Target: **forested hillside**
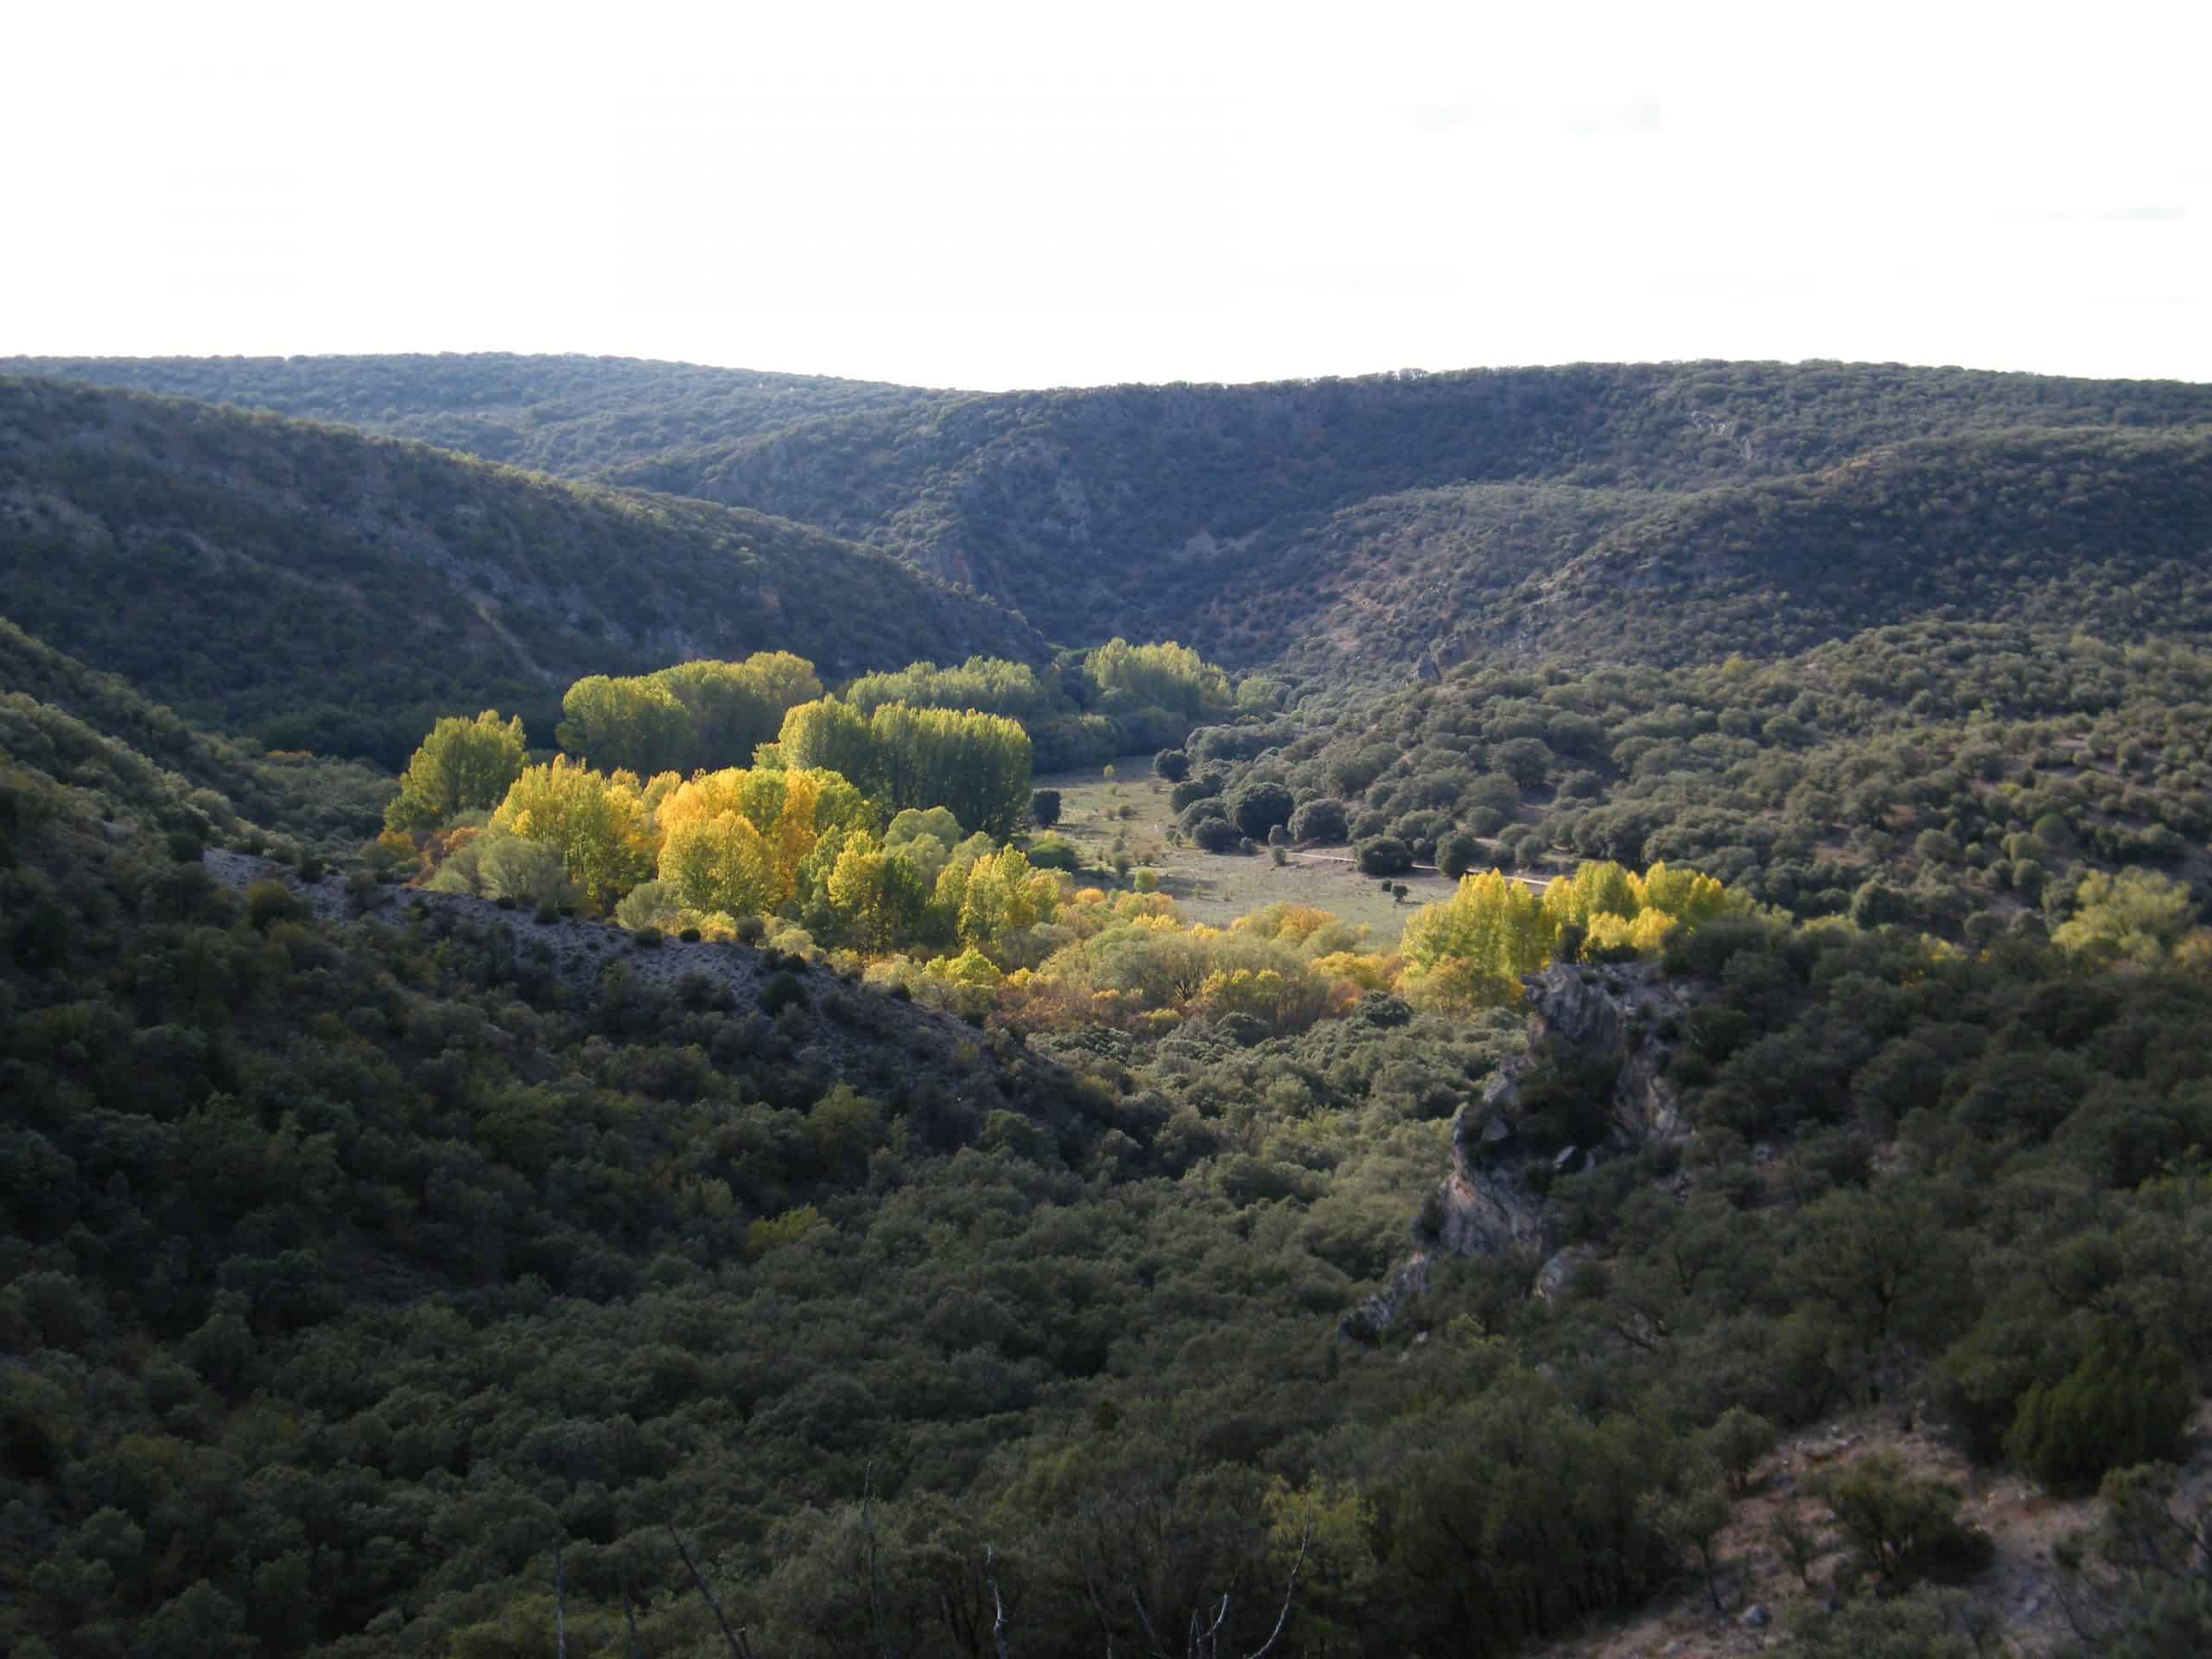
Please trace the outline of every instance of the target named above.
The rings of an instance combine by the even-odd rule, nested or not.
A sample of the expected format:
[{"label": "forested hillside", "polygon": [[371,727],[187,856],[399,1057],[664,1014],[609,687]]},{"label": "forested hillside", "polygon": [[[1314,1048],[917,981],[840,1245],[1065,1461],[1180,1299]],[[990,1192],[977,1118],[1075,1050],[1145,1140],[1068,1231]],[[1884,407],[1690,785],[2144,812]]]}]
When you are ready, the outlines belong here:
[{"label": "forested hillside", "polygon": [[[2053,564],[2093,555],[2092,620],[2129,639],[2184,624],[2139,598],[2202,551],[2202,441],[2159,446],[2155,433],[2212,423],[2212,389],[2171,382],[2102,382],[1887,365],[1703,363],[1492,370],[1245,386],[1187,385],[974,395],[583,359],[29,359],[18,365],[349,422],[538,468],[753,508],[876,547],[1020,611],[1057,644],[1178,637],[1239,669],[1279,663],[1341,681],[1394,677],[1432,652],[1446,663],[1542,633],[1547,648],[1687,661],[1701,652],[1678,632],[1712,618],[1743,649],[1779,652],[1954,605],[1961,620],[2001,620],[2065,607],[2048,588]],[[1644,607],[1633,630],[1618,626],[1620,602]],[[1955,563],[1962,546],[1993,589]]]},{"label": "forested hillside", "polygon": [[1268,784],[1285,788],[1294,824],[1324,824],[1330,840],[1392,839],[1423,861],[1540,868],[1560,857],[1688,862],[1806,917],[1844,912],[1981,939],[2069,900],[2081,869],[2157,868],[2204,889],[2212,823],[2212,654],[2177,645],[2120,649],[2088,638],[2016,627],[1925,623],[1870,632],[1769,664],[1738,658],[1675,669],[1552,662],[1540,668],[1469,663],[1433,684],[1356,702],[1320,696],[1268,726],[1202,728],[1187,746],[1196,776],[1178,788],[1192,816]]},{"label": "forested hillside", "polygon": [[395,768],[433,713],[502,704],[546,729],[563,690],[582,674],[656,669],[685,658],[790,645],[838,676],[899,665],[934,651],[1041,659],[1046,644],[1016,616],[929,579],[895,560],[791,524],[700,503],[556,482],[409,444],[189,403],[16,378],[0,381],[0,569],[9,618],[42,641],[204,722],[283,747],[371,757]]},{"label": "forested hillside", "polygon": [[[1516,1008],[1422,1014],[1384,992],[1266,1021],[1209,991],[1136,1030],[1057,1027],[987,997],[963,1024],[772,948],[684,942],[276,865],[231,892],[177,838],[213,804],[89,730],[68,741],[114,760],[72,780],[10,741],[0,798],[3,1334],[0,1641],[25,1656],[500,1655],[725,1652],[724,1618],[763,1654],[873,1652],[1084,1654],[1201,1618],[1252,1647],[1280,1624],[1287,1652],[1502,1654],[1681,1590],[1723,1605],[1748,1563],[1723,1536],[1735,1507],[1774,1489],[1776,1436],[1840,1410],[1925,1418],[1972,1459],[2111,1503],[2063,1586],[2088,1653],[2149,1655],[2209,1630],[2151,1459],[2177,1459],[2212,1341],[2193,1268],[2206,1243],[2190,1151],[2209,1134],[2207,982],[2177,963],[2113,976],[2098,957],[2024,937],[1968,957],[1902,930],[1800,929],[1736,912],[1675,927],[1643,966],[1562,963],[1541,979],[1549,1038],[1530,1051]],[[1796,1652],[1917,1651],[1986,1624],[1969,1592],[1993,1548],[1952,1486],[1873,1455],[1801,1483],[1777,1534],[1840,1611],[1808,1594],[1787,1627]],[[1102,962],[1179,955],[1174,931],[1138,920],[1084,946]],[[1595,873],[1567,895],[1632,906],[1688,885]],[[1220,937],[1283,950],[1327,920],[1282,915]],[[1412,1246],[1423,1291],[1391,1272]]]},{"label": "forested hillside", "polygon": [[613,358],[451,354],[270,358],[0,358],[0,375],[35,375],[259,410],[296,419],[335,423],[561,476],[590,479],[617,465],[705,444],[733,442],[814,418],[924,404],[949,395],[887,385]]},{"label": "forested hillside", "polygon": [[1379,498],[1336,513],[1218,597],[1189,596],[1207,607],[1207,626],[1192,631],[1236,661],[1267,650],[1285,610],[1302,619],[1274,658],[1287,671],[1332,683],[1390,677],[1480,658],[1694,664],[1730,654],[1778,657],[1871,627],[1934,618],[2090,628],[2113,640],[2204,641],[2212,627],[2212,426],[2164,431],[2021,429],[1896,444],[1812,474],[1682,493],[1547,485],[1481,485]]},{"label": "forested hillside", "polygon": [[567,359],[111,364],[107,372],[483,446],[591,476],[569,482],[362,431],[44,378],[0,382],[0,1650],[29,1659],[1014,1659],[1639,1653],[2145,1659],[2210,1650],[2212,1247],[2212,391],[1886,368],[1695,365],[976,397]]},{"label": "forested hillside", "polygon": [[[1503,564],[1508,582],[1581,549],[1621,511],[1620,490],[1690,493],[1820,472],[1886,445],[2018,427],[2156,429],[2212,420],[2212,390],[2175,384],[2098,383],[1890,366],[1704,365],[1492,371],[1255,387],[1160,387],[1009,395],[827,422],[700,454],[640,464],[622,474],[653,486],[755,506],[861,538],[1017,606],[1057,639],[1190,632],[1192,615],[1219,613],[1194,643],[1241,663],[1267,661],[1327,622],[1283,565],[1310,556],[1305,537],[1326,531],[1326,515],[1410,490],[1501,483],[1573,486],[1545,504],[1587,526],[1581,535],[1486,526],[1460,538],[1447,568]],[[1421,559],[1383,523],[1345,552],[1401,568]],[[1973,491],[1979,452],[1948,457],[1968,472],[1943,486]],[[1453,608],[1427,619],[1438,630],[1484,620]],[[1608,493],[1585,506],[1582,490]]]}]

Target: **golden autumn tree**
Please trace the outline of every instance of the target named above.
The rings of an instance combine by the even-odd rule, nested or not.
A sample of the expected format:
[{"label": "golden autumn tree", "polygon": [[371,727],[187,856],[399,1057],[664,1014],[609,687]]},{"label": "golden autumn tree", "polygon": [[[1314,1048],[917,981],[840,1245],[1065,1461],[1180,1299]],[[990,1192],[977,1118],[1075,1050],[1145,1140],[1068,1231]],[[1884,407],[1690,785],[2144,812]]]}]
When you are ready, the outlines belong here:
[{"label": "golden autumn tree", "polygon": [[913,937],[921,928],[931,895],[912,862],[884,849],[864,831],[855,831],[845,839],[823,886],[839,929],[858,949],[880,951]]},{"label": "golden autumn tree", "polygon": [[518,775],[493,817],[493,829],[556,849],[570,879],[593,904],[602,907],[647,876],[654,862],[652,828],[635,775],[619,772],[610,776],[558,756],[550,765],[527,767]]},{"label": "golden autumn tree", "polygon": [[1726,888],[1715,878],[1688,868],[1675,868],[1662,862],[1654,864],[1639,878],[1634,878],[1635,889],[1643,912],[1661,912],[1680,923],[1692,927],[1718,918],[1729,908]]},{"label": "golden autumn tree", "polygon": [[725,810],[709,817],[688,816],[664,834],[658,855],[658,875],[687,909],[738,916],[769,912],[778,901],[778,879],[767,846],[751,822],[738,812]]},{"label": "golden autumn tree", "polygon": [[956,918],[956,931],[963,944],[986,948],[1015,931],[1053,918],[1060,900],[1063,887],[1056,874],[1033,869],[1020,850],[1007,848],[949,866],[939,878],[935,902]]},{"label": "golden autumn tree", "polygon": [[1543,912],[1554,932],[1570,925],[1587,930],[1595,916],[1612,916],[1630,922],[1643,907],[1637,880],[1624,867],[1609,860],[1582,864],[1573,875],[1557,878],[1546,887],[1542,901]]},{"label": "golden autumn tree", "polygon": [[823,835],[834,828],[864,828],[870,817],[868,804],[848,781],[835,773],[799,769],[728,769],[698,775],[676,786],[660,804],[656,820],[662,839],[659,874],[684,893],[686,904],[737,915],[776,912],[786,905],[793,893],[800,867],[814,853]]},{"label": "golden autumn tree", "polygon": [[1414,979],[1443,974],[1455,978],[1455,993],[1484,990],[1481,1001],[1511,1000],[1522,976],[1538,970],[1548,958],[1556,929],[1529,888],[1494,870],[1463,877],[1452,899],[1421,909],[1406,925],[1402,947]]}]

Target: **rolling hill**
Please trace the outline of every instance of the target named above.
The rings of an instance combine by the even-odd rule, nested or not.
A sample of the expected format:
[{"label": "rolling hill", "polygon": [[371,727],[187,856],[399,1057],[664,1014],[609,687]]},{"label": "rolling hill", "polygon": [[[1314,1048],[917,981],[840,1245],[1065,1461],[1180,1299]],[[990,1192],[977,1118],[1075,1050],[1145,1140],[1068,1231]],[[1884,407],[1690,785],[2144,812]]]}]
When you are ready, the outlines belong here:
[{"label": "rolling hill", "polygon": [[615,465],[705,444],[732,443],[805,420],[931,403],[951,395],[876,383],[601,357],[448,353],[276,358],[0,358],[0,372],[69,379],[352,426],[557,475],[590,478]]},{"label": "rolling hill", "polygon": [[788,647],[836,676],[901,664],[937,651],[1039,659],[1046,644],[1022,620],[877,552],[751,512],[552,480],[412,444],[180,401],[17,378],[0,381],[0,563],[10,618],[43,642],[212,727],[257,735],[271,746],[371,757],[396,766],[435,712],[500,705],[542,724],[570,681],[587,673],[639,671],[690,657]]},{"label": "rolling hill", "polygon": [[1517,485],[1482,485],[1380,498],[1332,515],[1239,588],[1209,599],[1201,635],[1232,660],[1264,650],[1281,614],[1304,619],[1277,650],[1283,668],[1326,682],[1487,658],[1694,664],[1736,653],[1773,658],[1874,628],[1929,619],[2083,627],[2113,640],[2212,639],[2212,427],[2152,431],[2075,428],[1976,432],[1888,446],[1815,472],[1682,493]]},{"label": "rolling hill", "polygon": [[[1148,387],[1011,395],[817,422],[728,447],[618,469],[617,477],[774,512],[867,542],[1017,607],[1058,640],[1195,632],[1199,646],[1243,663],[1267,663],[1324,623],[1281,569],[1336,532],[1343,561],[1380,562],[1441,579],[1505,566],[1510,577],[1570,561],[1613,524],[1618,491],[1684,495],[1802,478],[1897,444],[2019,428],[2152,429],[2212,421],[2212,389],[2171,384],[2101,383],[1883,366],[1700,365],[1494,371],[1255,387]],[[1348,537],[1332,518],[1412,493],[1497,485],[1605,493],[1554,495],[1533,548],[1512,527],[1480,527],[1425,554],[1426,523],[1365,524]],[[1446,628],[1470,620],[1452,607],[1434,620]]]},{"label": "rolling hill", "polygon": [[[2212,1642],[2201,1559],[2212,1336],[2201,1150],[2212,1143],[2212,391],[1871,368],[1683,365],[970,397],[817,381],[742,390],[661,365],[429,359],[157,366],[207,398],[292,400],[288,416],[35,378],[0,388],[0,1640],[6,1653],[411,1659],[416,1656],[1215,1653],[1548,1655],[2196,1652]],[[1236,685],[1158,652],[1151,683],[1205,683],[1183,746],[1032,804],[1068,834],[969,838],[786,774],[634,791],[550,768],[374,840],[394,763],[433,715],[493,704],[545,721],[572,676],[784,647],[842,674],[982,652],[1031,662],[1117,628],[1286,671]],[[1249,914],[1199,918],[1154,830],[1252,878]],[[879,680],[868,700],[952,684],[1058,709],[1058,693],[988,664]],[[580,474],[566,480],[289,415],[378,421]],[[1324,857],[1375,909],[1332,918],[1298,873]],[[573,842],[653,854],[580,891]],[[1408,912],[1414,861],[1476,879]]]},{"label": "rolling hill", "polygon": [[[1619,637],[1610,618],[1586,629],[1577,595],[1632,573],[1640,584],[1667,570],[1677,601],[1761,619],[1783,591],[1802,601],[1812,565],[1829,560],[1856,513],[1876,512],[1885,528],[1852,544],[1849,578],[1883,605],[1845,604],[1833,578],[1795,625],[1767,639],[1738,627],[1728,647],[1787,651],[1955,600],[1974,617],[2015,616],[2010,577],[1987,612],[1974,583],[1929,587],[1929,550],[1897,515],[1927,507],[1926,532],[1971,531],[1993,568],[2046,567],[2094,528],[2100,565],[2128,569],[2140,557],[2124,520],[2080,499],[2141,496],[2150,518],[2199,513],[2193,454],[2120,443],[2089,454],[2058,435],[2103,429],[2124,438],[2212,423],[2212,388],[2169,382],[2102,382],[1888,365],[1700,363],[1492,370],[1243,386],[1180,385],[976,395],[600,359],[389,358],[296,359],[20,359],[13,365],[354,423],[540,468],[767,512],[897,555],[926,573],[1016,607],[1056,643],[1177,636],[1237,666],[1279,665],[1332,679],[1395,678],[1413,665],[1531,639],[1602,656]],[[2120,633],[2172,620],[2135,605],[2112,616]]]}]

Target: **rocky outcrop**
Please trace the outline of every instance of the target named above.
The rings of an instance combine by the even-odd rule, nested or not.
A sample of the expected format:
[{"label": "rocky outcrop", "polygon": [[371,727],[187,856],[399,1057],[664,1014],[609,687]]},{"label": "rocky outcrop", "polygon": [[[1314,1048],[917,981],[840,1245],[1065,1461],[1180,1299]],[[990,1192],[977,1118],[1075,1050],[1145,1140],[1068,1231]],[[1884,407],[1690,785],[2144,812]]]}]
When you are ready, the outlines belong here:
[{"label": "rocky outcrop", "polygon": [[[1686,1134],[1678,1098],[1663,1072],[1688,1004],[1656,963],[1624,965],[1555,964],[1522,982],[1530,1017],[1528,1052],[1501,1067],[1476,1101],[1460,1109],[1452,1123],[1452,1167],[1414,1225],[1415,1250],[1385,1287],[1345,1320],[1347,1332],[1370,1335],[1387,1326],[1427,1286],[1430,1261],[1436,1256],[1495,1255],[1518,1250],[1548,1260],[1544,1273],[1563,1283],[1565,1255],[1554,1255],[1548,1205],[1531,1173],[1541,1166],[1554,1179]],[[1560,1092],[1580,1087],[1599,1090],[1603,1098],[1567,1103],[1561,1114]],[[1562,1138],[1557,1126],[1560,1117],[1586,1129]],[[1540,1077],[1550,1097],[1534,1101]]]},{"label": "rocky outcrop", "polygon": [[[1490,1147],[1511,1139],[1524,1080],[1535,1065],[1567,1056],[1579,1073],[1611,1077],[1605,1104],[1610,1135],[1581,1150],[1603,1153],[1632,1150],[1655,1141],[1679,1138],[1683,1132],[1678,1097],[1662,1074],[1677,1030],[1688,1014],[1688,1002],[1655,963],[1624,965],[1555,964],[1522,982],[1530,1019],[1529,1054],[1503,1066],[1477,1106]],[[1500,1122],[1509,1126],[1503,1136],[1492,1127]]]}]

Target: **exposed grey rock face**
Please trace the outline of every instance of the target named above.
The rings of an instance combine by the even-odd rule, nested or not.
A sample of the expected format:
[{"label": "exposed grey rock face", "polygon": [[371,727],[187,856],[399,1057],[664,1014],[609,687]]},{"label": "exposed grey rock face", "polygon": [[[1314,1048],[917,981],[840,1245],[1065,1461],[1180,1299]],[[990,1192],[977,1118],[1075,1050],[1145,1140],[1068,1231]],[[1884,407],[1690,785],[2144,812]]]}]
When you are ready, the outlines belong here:
[{"label": "exposed grey rock face", "polygon": [[1590,1259],[1590,1252],[1578,1248],[1569,1248],[1551,1256],[1538,1272],[1534,1287],[1536,1294],[1548,1300],[1562,1294],[1573,1281],[1577,1268],[1583,1262]]},{"label": "exposed grey rock face", "polygon": [[[1379,1331],[1426,1287],[1428,1263],[1433,1255],[1491,1255],[1521,1250],[1550,1256],[1537,1280],[1541,1294],[1554,1294],[1572,1274],[1571,1252],[1554,1255],[1548,1205],[1524,1176],[1540,1160],[1557,1176],[1592,1166],[1604,1157],[1686,1136],[1678,1099],[1662,1071],[1688,1004],[1654,963],[1621,965],[1555,964],[1522,982],[1530,1016],[1529,1056],[1508,1063],[1452,1122],[1452,1168],[1415,1227],[1415,1251],[1387,1287],[1346,1320],[1347,1330]],[[1580,1063],[1577,1074],[1610,1079],[1604,1106],[1607,1131],[1599,1144],[1540,1144],[1531,1130],[1523,1087],[1544,1046]]]},{"label": "exposed grey rock face", "polygon": [[1661,1073],[1674,1044],[1658,1033],[1688,1015],[1688,1002],[1653,963],[1619,967],[1555,964],[1523,982],[1531,1012],[1531,1046],[1547,1038],[1568,1046],[1589,1061],[1618,1064],[1608,1112],[1621,1150],[1681,1137],[1680,1103]]},{"label": "exposed grey rock face", "polygon": [[1515,1170],[1492,1166],[1469,1166],[1455,1151],[1455,1170],[1443,1187],[1442,1222],[1435,1241],[1435,1249],[1448,1255],[1495,1255],[1516,1248],[1540,1249],[1545,1243],[1546,1224],[1545,1205],[1521,1183]]}]

